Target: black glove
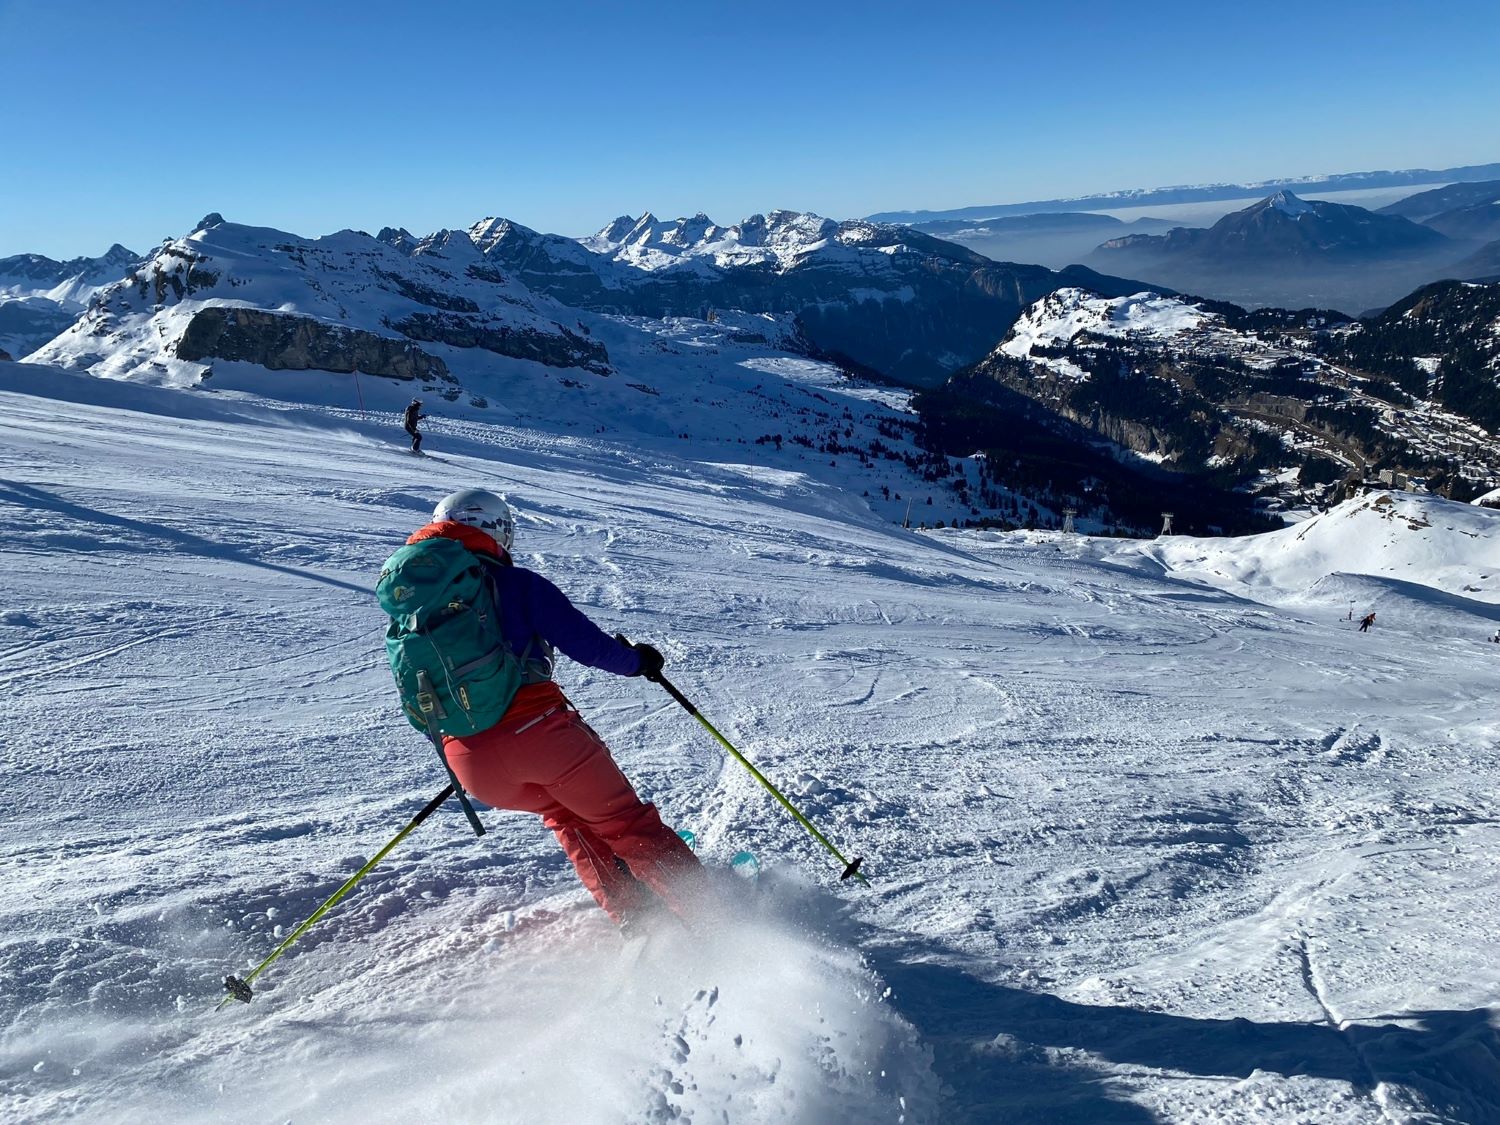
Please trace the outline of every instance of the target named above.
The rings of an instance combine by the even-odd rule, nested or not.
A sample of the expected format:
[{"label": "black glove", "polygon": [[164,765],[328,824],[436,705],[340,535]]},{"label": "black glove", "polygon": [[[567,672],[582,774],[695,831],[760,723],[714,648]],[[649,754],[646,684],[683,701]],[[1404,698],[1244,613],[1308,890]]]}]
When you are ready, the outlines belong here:
[{"label": "black glove", "polygon": [[622,634],[616,634],[615,639],[622,644],[629,646],[637,653],[639,660],[639,670],[634,674],[655,682],[660,680],[664,666],[664,657],[655,647],[648,644],[631,642]]}]

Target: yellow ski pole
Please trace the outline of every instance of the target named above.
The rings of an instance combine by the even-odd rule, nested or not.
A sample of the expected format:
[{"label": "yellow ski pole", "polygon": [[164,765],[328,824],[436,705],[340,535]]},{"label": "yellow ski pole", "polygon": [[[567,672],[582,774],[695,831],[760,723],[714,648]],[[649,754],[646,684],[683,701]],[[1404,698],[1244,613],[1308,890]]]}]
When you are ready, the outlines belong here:
[{"label": "yellow ski pole", "polygon": [[868,880],[860,869],[863,861],[862,857],[856,857],[851,861],[802,813],[786,797],[758,768],[725,738],[665,676],[659,673],[651,678],[659,684],[716,739],[723,748],[747,769],[752,775],[813,837],[843,865],[840,881],[854,877],[868,885]]},{"label": "yellow ski pole", "polygon": [[243,978],[227,975],[223,985],[230,994],[219,1003],[219,1010],[236,999],[249,1004],[253,995],[250,985],[264,970],[281,956],[295,941],[330,910],[350,891],[392,850],[455,792],[455,786],[449,785],[426,805],[405,827],[303,922],[264,960]]}]

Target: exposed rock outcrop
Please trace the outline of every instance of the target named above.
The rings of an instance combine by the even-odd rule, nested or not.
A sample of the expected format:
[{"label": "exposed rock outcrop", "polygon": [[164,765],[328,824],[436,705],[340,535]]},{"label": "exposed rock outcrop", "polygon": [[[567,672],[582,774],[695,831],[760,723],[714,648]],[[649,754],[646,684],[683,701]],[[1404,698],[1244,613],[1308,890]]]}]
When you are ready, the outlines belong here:
[{"label": "exposed rock outcrop", "polygon": [[560,327],[556,333],[504,325],[494,326],[467,317],[440,313],[413,313],[397,321],[389,322],[390,327],[413,339],[464,348],[479,348],[510,357],[538,362],[555,367],[580,367],[603,375],[609,371],[607,350],[601,345]]},{"label": "exposed rock outcrop", "polygon": [[451,379],[444,360],[423,351],[411,342],[301,316],[240,307],[210,306],[197,310],[177,343],[177,357],[192,361],[215,359],[247,362],[273,370],[322,370],[345,373],[352,371],[398,379]]}]

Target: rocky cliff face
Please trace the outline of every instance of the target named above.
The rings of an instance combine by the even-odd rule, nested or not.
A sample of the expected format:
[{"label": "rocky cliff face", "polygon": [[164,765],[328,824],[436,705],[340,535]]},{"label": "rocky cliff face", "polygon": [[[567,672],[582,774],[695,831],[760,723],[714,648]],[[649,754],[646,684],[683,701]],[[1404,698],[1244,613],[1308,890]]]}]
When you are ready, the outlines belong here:
[{"label": "rocky cliff face", "polygon": [[175,352],[179,359],[197,361],[216,359],[247,362],[273,370],[322,370],[345,373],[355,372],[404,380],[423,379],[452,380],[444,361],[421,350],[412,343],[341,325],[333,325],[294,315],[241,307],[207,306],[194,312],[176,343]]},{"label": "rocky cliff face", "polygon": [[411,340],[442,343],[459,348],[481,348],[500,355],[537,362],[554,367],[576,367],[605,375],[610,371],[607,352],[603,346],[564,328],[554,332],[542,332],[530,327],[490,326],[474,318],[442,312],[415,312],[399,320],[389,322],[389,326]]}]

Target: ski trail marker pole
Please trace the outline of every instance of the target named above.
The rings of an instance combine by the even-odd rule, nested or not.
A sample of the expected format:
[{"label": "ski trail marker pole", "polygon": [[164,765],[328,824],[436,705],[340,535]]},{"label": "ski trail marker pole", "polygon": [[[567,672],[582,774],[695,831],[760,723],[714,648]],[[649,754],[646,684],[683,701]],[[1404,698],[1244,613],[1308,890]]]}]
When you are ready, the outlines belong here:
[{"label": "ski trail marker pole", "polygon": [[243,978],[230,975],[225,978],[224,987],[230,994],[219,1003],[219,1010],[236,999],[249,1004],[253,994],[249,984],[281,956],[296,940],[329,911],[350,891],[397,845],[446,801],[456,791],[451,784],[435,797],[390,841],[303,922],[266,958],[254,969]]},{"label": "ski trail marker pole", "polygon": [[869,881],[860,869],[863,861],[861,856],[848,860],[833,843],[802,813],[786,797],[756,766],[728,741],[664,675],[659,674],[651,678],[661,686],[720,743],[723,748],[747,769],[758,782],[828,851],[844,866],[840,881],[853,877],[868,885]]}]

